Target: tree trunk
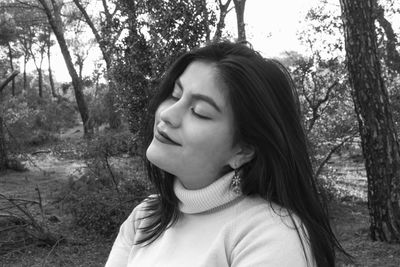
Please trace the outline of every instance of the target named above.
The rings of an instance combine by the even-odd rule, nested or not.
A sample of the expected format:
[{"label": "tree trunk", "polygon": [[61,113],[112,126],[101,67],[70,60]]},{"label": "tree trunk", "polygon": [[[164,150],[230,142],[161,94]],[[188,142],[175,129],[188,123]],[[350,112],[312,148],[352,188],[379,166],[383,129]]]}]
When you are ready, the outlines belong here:
[{"label": "tree trunk", "polygon": [[[120,127],[121,123],[121,118],[120,114],[117,110],[115,103],[117,102],[115,97],[116,93],[115,84],[111,75],[112,55],[111,50],[112,52],[111,46],[115,45],[113,42],[112,44],[106,36],[101,36],[99,32],[94,25],[93,22],[79,0],[73,0],[78,9],[80,10],[86,22],[92,31],[102,53],[103,58],[106,64],[106,77],[108,82],[109,88],[109,92],[107,98],[107,102],[109,105],[109,125],[111,129],[116,129]],[[112,20],[112,16],[107,10],[107,2],[103,1],[103,5],[106,12],[103,13],[107,16],[107,22],[110,24]]]},{"label": "tree trunk", "polygon": [[[5,170],[7,167],[7,151],[6,147],[5,134],[3,128],[3,119],[0,113],[0,171]],[[15,71],[7,77],[6,80],[0,83],[0,94],[1,94],[3,90],[7,85],[9,82],[13,81],[15,77],[19,74],[19,71]],[[0,105],[1,103],[1,98],[0,100]]]},{"label": "tree trunk", "polygon": [[207,4],[207,0],[201,0],[200,3],[201,7],[200,5],[201,13],[202,11],[205,15],[202,20],[202,23],[204,26],[206,34],[205,38],[205,42],[208,43],[210,42],[211,29],[210,28],[210,15],[209,17],[210,12],[208,11]]},{"label": "tree trunk", "polygon": [[231,0],[227,0],[225,4],[223,4],[221,0],[219,0],[218,3],[220,12],[219,15],[219,19],[217,24],[215,33],[213,39],[214,42],[220,40],[222,36],[222,31],[225,27],[225,18],[229,11],[228,9],[231,2]]},{"label": "tree trunk", "polygon": [[7,169],[7,152],[5,144],[5,136],[3,128],[3,119],[0,114],[0,171]]},{"label": "tree trunk", "polygon": [[43,96],[43,79],[42,70],[41,68],[37,68],[38,76],[38,81],[39,97],[42,98]]},{"label": "tree trunk", "polygon": [[[57,94],[55,90],[54,80],[53,79],[51,66],[49,61],[48,72],[50,85],[51,89],[52,97],[57,97]],[[50,62],[50,59],[49,60]]]},{"label": "tree trunk", "polygon": [[400,54],[398,50],[397,49],[397,45],[398,43],[396,34],[393,29],[392,24],[385,18],[384,13],[384,8],[378,4],[376,0],[374,0],[376,15],[376,19],[382,28],[384,29],[387,41],[386,42],[386,48],[388,67],[400,74]]},{"label": "tree trunk", "polygon": [[23,73],[23,89],[25,93],[27,89],[27,80],[26,67],[28,60],[27,56],[25,55],[24,54],[24,58]]},{"label": "tree trunk", "polygon": [[359,125],[363,153],[365,160],[368,184],[368,204],[370,215],[370,234],[372,239],[376,240],[396,242],[400,242],[400,209],[399,205],[400,173],[400,163],[399,146],[390,109],[387,90],[382,77],[380,63],[377,53],[377,40],[373,14],[374,0],[340,0],[344,28],[347,64],[354,103]]},{"label": "tree trunk", "polygon": [[[13,60],[12,49],[9,41],[7,44],[8,45],[9,55],[9,60],[11,71],[14,72]],[[12,79],[12,96],[15,96],[15,81],[16,80]]]},{"label": "tree trunk", "polygon": [[75,69],[72,61],[71,56],[66,43],[62,26],[60,11],[60,7],[56,4],[54,0],[51,1],[53,9],[52,11],[46,0],[38,0],[43,7],[47,17],[50,25],[57,39],[69,73],[71,77],[75,95],[76,100],[83,124],[84,128],[84,132],[85,136],[91,135],[93,132],[93,128],[88,124],[89,114],[88,108],[84,98],[83,89],[83,85]]},{"label": "tree trunk", "polygon": [[55,87],[53,78],[52,74],[51,61],[51,49],[50,28],[49,31],[47,42],[47,49],[48,67],[48,72],[50,85],[52,96],[53,97],[57,97],[57,95],[55,91]]},{"label": "tree trunk", "polygon": [[234,2],[237,20],[238,36],[238,41],[246,41],[245,23],[244,20],[244,13],[246,0],[233,0]]},{"label": "tree trunk", "polygon": [[3,90],[7,85],[7,84],[13,80],[19,73],[19,71],[17,70],[15,71],[6,78],[6,80],[0,83],[0,92],[1,94]]},{"label": "tree trunk", "polygon": [[76,58],[76,60],[75,64],[77,65],[78,69],[78,76],[81,81],[83,81],[83,72],[84,60],[82,56],[78,54],[75,54]]},{"label": "tree trunk", "polygon": [[36,57],[35,58],[35,54],[31,49],[31,53],[33,61],[37,71],[38,77],[38,93],[40,98],[44,97],[43,96],[43,79],[42,70],[43,54],[43,50],[41,50],[40,57],[40,63],[38,63]]}]

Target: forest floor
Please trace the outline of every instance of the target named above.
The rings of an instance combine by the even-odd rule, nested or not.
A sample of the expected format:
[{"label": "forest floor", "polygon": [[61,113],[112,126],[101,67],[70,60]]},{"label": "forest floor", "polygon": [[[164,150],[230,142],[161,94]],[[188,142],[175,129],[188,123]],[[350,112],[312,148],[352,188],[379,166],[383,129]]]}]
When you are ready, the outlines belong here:
[{"label": "forest floor", "polygon": [[[71,217],[63,212],[63,208],[55,204],[58,197],[67,184],[71,177],[78,177],[85,167],[85,163],[77,153],[83,141],[81,126],[68,130],[60,135],[60,141],[39,149],[34,153],[29,154],[30,160],[25,162],[29,170],[25,172],[8,171],[0,174],[0,193],[17,198],[36,199],[40,190],[43,201],[44,212],[48,216],[56,216],[57,220],[49,224],[50,229],[65,237],[68,242],[61,242],[52,247],[31,245],[22,246],[18,249],[0,256],[0,266],[104,266],[108,254],[111,248],[113,240],[104,238],[89,232],[82,228],[75,226],[71,223]],[[369,218],[366,200],[366,179],[362,161],[356,158],[345,155],[333,157],[329,165],[329,170],[334,174],[330,185],[335,192],[337,198],[330,202],[330,208],[331,222],[338,239],[346,251],[354,257],[355,262],[351,264],[346,262],[340,254],[337,266],[400,266],[400,245],[371,241],[369,237]]]}]

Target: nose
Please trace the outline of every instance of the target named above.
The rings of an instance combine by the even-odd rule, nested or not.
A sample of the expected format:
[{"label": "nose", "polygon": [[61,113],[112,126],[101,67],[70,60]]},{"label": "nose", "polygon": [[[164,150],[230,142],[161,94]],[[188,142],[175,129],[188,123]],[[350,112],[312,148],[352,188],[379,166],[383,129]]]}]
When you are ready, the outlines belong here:
[{"label": "nose", "polygon": [[159,112],[160,120],[167,124],[168,125],[173,128],[177,128],[181,125],[182,115],[182,110],[179,105],[179,102],[169,103],[168,99],[166,102],[162,103],[159,107]]}]

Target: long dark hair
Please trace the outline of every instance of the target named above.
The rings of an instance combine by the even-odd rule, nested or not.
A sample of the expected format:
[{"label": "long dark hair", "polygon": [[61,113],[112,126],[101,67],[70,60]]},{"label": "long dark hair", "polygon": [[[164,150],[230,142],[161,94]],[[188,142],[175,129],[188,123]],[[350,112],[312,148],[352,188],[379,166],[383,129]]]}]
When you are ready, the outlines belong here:
[{"label": "long dark hair", "polygon": [[[258,195],[270,202],[274,202],[287,209],[293,221],[294,214],[299,217],[306,230],[296,227],[299,236],[305,236],[318,266],[335,266],[335,248],[344,251],[335,237],[330,226],[327,212],[318,195],[306,143],[306,138],[301,124],[297,97],[292,80],[286,69],[277,61],[266,59],[247,45],[224,42],[209,45],[184,54],[174,63],[164,77],[157,94],[151,103],[149,113],[153,115],[158,107],[172,92],[175,81],[192,61],[198,60],[211,62],[217,65],[217,75],[225,86],[233,110],[236,130],[234,138],[255,148],[255,157],[243,167],[242,191],[244,195]],[[147,161],[148,175],[158,193],[147,200],[147,224],[141,229],[145,235],[137,244],[149,244],[158,238],[165,230],[176,222],[180,215],[178,208],[178,200],[173,191],[173,176]],[[150,115],[147,137],[147,146],[152,141],[154,117]]]}]

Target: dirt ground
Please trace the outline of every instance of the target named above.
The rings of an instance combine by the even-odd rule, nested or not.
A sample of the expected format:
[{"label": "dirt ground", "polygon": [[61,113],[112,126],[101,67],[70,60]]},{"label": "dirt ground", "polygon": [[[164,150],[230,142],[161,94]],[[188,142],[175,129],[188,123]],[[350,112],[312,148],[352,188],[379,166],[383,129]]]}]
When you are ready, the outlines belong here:
[{"label": "dirt ground", "polygon": [[400,266],[400,244],[390,244],[378,241],[374,242],[369,238],[369,218],[367,204],[365,203],[355,203],[343,202],[333,204],[331,208],[331,220],[338,239],[347,252],[351,254],[355,259],[355,263],[350,265],[345,262],[342,257],[339,256],[338,266],[368,266],[372,267],[389,266],[396,267]]},{"label": "dirt ground", "polygon": [[[0,193],[18,198],[36,199],[38,194],[38,188],[44,201],[44,208],[46,215],[58,217],[58,221],[50,223],[50,228],[61,236],[65,236],[67,241],[61,241],[52,247],[29,245],[23,247],[19,250],[0,256],[0,266],[103,266],[112,244],[112,239],[101,238],[71,224],[71,218],[63,213],[59,206],[54,205],[54,201],[71,177],[78,177],[85,167],[84,163],[75,153],[71,147],[80,145],[82,132],[78,126],[62,134],[63,141],[46,148],[39,148],[40,153],[29,154],[30,159],[25,162],[30,171],[24,172],[8,171],[0,174]],[[380,242],[372,242],[368,237],[369,218],[366,200],[366,181],[362,163],[354,162],[351,158],[335,157],[330,166],[336,174],[335,186],[340,197],[338,201],[333,201],[330,205],[332,225],[341,244],[356,260],[353,264],[346,263],[339,254],[337,266],[400,266],[400,245]]]}]

